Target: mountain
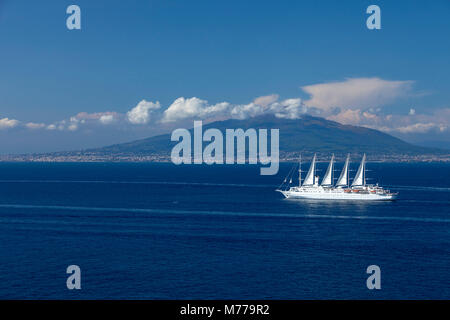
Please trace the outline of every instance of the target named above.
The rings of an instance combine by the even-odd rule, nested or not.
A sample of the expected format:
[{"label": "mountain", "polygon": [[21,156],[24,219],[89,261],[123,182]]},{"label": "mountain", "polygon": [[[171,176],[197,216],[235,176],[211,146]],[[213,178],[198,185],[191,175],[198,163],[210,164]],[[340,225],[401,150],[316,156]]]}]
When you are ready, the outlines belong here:
[{"label": "mountain", "polygon": [[[209,128],[217,128],[225,135],[225,129],[234,129],[241,128],[245,130],[251,128],[258,129],[262,128],[273,129],[279,129],[280,135],[280,157],[295,156],[300,153],[307,154],[314,152],[328,154],[332,152],[338,154],[355,153],[360,154],[364,152],[369,155],[376,155],[378,159],[382,155],[395,155],[399,156],[406,155],[410,156],[428,154],[439,154],[448,153],[439,149],[416,146],[403,141],[388,134],[368,128],[341,124],[321,118],[309,116],[305,116],[299,119],[283,119],[270,115],[267,115],[244,120],[232,119],[210,123],[203,126],[203,131]],[[139,140],[95,149],[85,150],[84,153],[92,155],[143,156],[157,155],[162,156],[169,156],[172,148],[177,142],[170,142],[170,133]],[[204,146],[209,143],[204,142]]]},{"label": "mountain", "polygon": [[449,151],[450,149],[450,140],[416,140],[411,139],[410,143],[411,143],[418,146],[423,146],[428,147],[437,148]]},{"label": "mountain", "polygon": [[[309,157],[314,153],[318,153],[319,159],[329,159],[330,154],[334,153],[338,160],[342,160],[350,152],[353,158],[360,157],[362,153],[366,153],[370,161],[450,161],[450,154],[449,150],[417,146],[377,130],[357,126],[345,125],[318,117],[304,116],[299,119],[283,119],[270,115],[266,115],[244,120],[233,119],[222,121],[218,121],[203,125],[203,132],[210,128],[217,128],[225,135],[226,129],[279,129],[280,139],[279,143],[280,151],[280,160],[297,160],[300,154]],[[170,161],[171,149],[179,142],[172,142],[170,133],[143,139],[99,148],[74,151],[57,152],[44,154],[32,154],[0,156],[0,161],[58,161],[62,162],[109,161]],[[203,149],[210,143],[205,141],[203,145]],[[193,129],[189,129],[193,138]],[[270,146],[268,148],[270,154]]]}]

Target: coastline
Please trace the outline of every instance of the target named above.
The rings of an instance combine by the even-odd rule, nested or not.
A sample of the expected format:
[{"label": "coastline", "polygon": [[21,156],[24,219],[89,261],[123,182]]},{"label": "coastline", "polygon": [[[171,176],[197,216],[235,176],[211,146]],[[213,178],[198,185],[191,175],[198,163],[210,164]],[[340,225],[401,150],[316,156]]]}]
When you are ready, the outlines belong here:
[{"label": "coastline", "polygon": [[[12,155],[0,155],[0,162],[146,162],[167,163],[172,161],[169,155],[129,155],[125,154],[121,155],[112,155],[88,154],[82,152],[74,154],[58,154],[54,155],[46,154],[34,154]],[[445,163],[450,162],[450,153],[439,155],[428,154],[422,155],[408,155],[402,154],[369,156],[368,162],[379,163],[387,162],[392,163],[410,163],[443,162]],[[280,155],[279,161],[284,163],[297,162],[299,157],[298,155]],[[330,155],[328,154],[319,155],[319,162],[327,162]],[[337,156],[337,161],[344,161],[344,157]],[[309,153],[305,153],[301,155],[309,158]],[[352,154],[352,157],[359,157],[359,154]]]}]

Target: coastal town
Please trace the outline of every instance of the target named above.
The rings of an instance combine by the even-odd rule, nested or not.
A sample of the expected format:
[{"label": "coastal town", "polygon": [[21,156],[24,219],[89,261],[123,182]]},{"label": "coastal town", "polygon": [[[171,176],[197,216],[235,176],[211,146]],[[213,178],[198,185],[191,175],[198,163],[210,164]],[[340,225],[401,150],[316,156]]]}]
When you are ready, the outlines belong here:
[{"label": "coastal town", "polygon": [[[162,154],[117,154],[81,151],[75,152],[64,152],[33,154],[22,154],[0,155],[0,161],[5,162],[171,162],[170,154],[160,153]],[[397,154],[378,154],[368,155],[368,162],[450,162],[450,152],[441,154],[423,154],[419,155]],[[298,162],[300,155],[299,153],[292,153],[280,152],[280,162]],[[318,153],[318,162],[322,161],[326,162],[331,155],[328,153]],[[312,158],[313,152],[302,152],[301,156],[305,158]],[[346,154],[336,154],[337,161],[344,161]],[[356,158],[361,156],[358,154],[351,154]]]}]

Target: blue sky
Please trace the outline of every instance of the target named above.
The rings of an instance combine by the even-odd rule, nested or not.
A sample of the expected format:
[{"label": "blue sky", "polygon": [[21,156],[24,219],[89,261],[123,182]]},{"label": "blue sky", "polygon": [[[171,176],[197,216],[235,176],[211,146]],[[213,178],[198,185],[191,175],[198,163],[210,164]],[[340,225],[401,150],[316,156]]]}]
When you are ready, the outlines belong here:
[{"label": "blue sky", "polygon": [[[268,112],[293,119],[306,112],[345,123],[373,127],[414,142],[436,142],[441,145],[450,144],[450,40],[450,1],[444,1],[200,1],[104,1],[64,0],[44,1],[0,0],[0,153],[66,150],[121,142],[169,131],[174,127],[187,126],[196,118],[208,121],[230,117],[246,118]],[[66,25],[66,7],[75,3],[81,8],[82,30],[67,30]],[[381,30],[367,30],[365,9],[373,3],[381,7]]]}]

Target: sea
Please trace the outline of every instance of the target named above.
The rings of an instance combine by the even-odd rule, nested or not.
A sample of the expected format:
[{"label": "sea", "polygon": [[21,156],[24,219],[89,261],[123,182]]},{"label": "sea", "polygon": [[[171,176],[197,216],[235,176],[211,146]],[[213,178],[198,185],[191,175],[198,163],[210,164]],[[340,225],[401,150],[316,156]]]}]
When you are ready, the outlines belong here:
[{"label": "sea", "polygon": [[[398,200],[391,202],[367,202],[286,200],[275,190],[292,167],[291,163],[282,163],[278,175],[261,177],[259,165],[175,165],[168,163],[0,163],[0,299],[333,299],[450,299],[450,163],[368,163],[367,177],[400,194]],[[69,265],[79,266],[81,289],[68,290],[67,279],[72,275],[66,271]],[[367,268],[374,265],[379,267],[380,289],[369,289]],[[319,162],[319,175],[323,175],[327,164]]]}]

